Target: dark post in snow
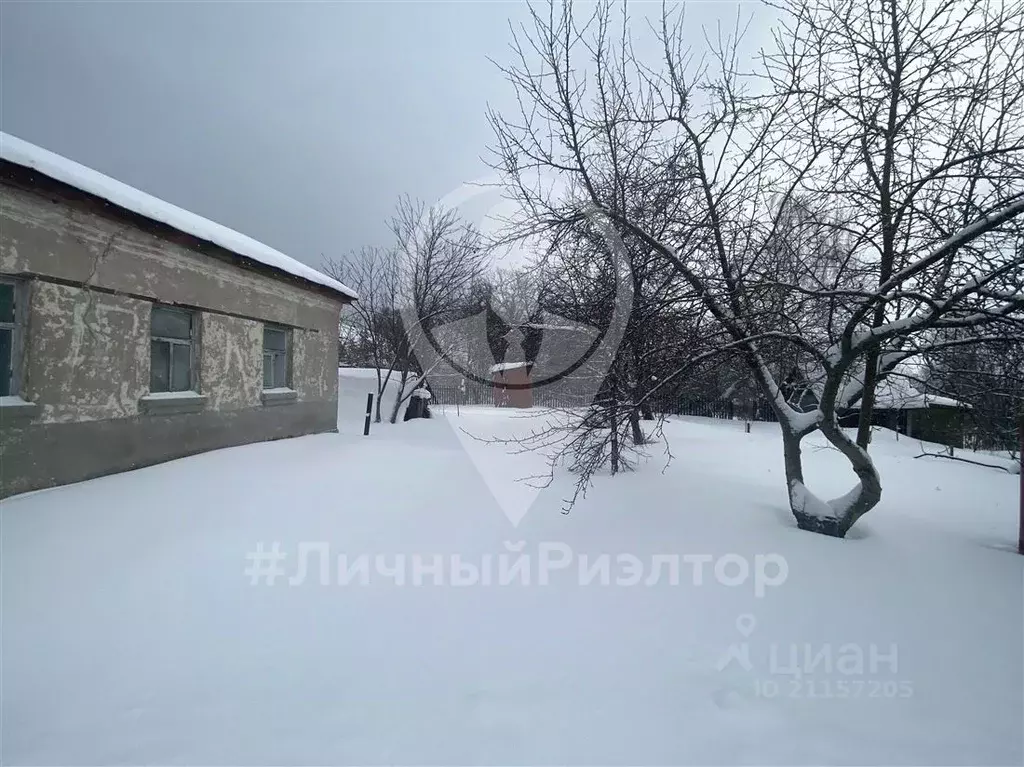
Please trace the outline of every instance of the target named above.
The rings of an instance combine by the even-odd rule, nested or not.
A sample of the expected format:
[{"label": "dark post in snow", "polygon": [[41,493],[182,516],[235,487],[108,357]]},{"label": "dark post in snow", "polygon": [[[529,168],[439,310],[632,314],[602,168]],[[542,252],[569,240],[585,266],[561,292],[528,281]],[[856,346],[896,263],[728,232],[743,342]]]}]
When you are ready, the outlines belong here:
[{"label": "dark post in snow", "polygon": [[1024,412],[1019,417],[1019,451],[1020,470],[1019,529],[1018,552],[1024,555]]},{"label": "dark post in snow", "polygon": [[367,394],[367,401],[363,434],[365,436],[369,435],[373,400],[374,396],[372,392]]}]

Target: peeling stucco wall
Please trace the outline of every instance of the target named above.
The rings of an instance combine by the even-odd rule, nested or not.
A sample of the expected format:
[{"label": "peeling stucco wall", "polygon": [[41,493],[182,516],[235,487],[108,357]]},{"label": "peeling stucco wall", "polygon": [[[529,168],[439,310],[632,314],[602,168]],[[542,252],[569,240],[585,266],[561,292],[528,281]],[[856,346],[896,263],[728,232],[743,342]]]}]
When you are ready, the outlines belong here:
[{"label": "peeling stucco wall", "polygon": [[[293,385],[300,399],[336,401],[337,322],[341,301],[189,249],[139,229],[111,213],[71,199],[55,199],[12,184],[0,183],[0,273],[32,276],[26,363],[25,396],[41,406],[43,421],[89,420],[137,415],[139,398],[149,389],[149,300],[199,309],[199,380],[209,408],[220,410],[261,406],[263,321],[292,328]],[[68,286],[49,281],[76,282],[80,286]]]},{"label": "peeling stucco wall", "polygon": [[337,341],[324,333],[297,332],[293,333],[293,347],[294,385],[300,398],[337,400],[337,355]]},{"label": "peeling stucco wall", "polygon": [[[222,253],[202,252],[138,227],[116,211],[75,197],[40,193],[0,177],[0,273],[23,279],[27,301],[20,397],[36,405],[33,415],[4,421],[0,434],[0,497],[154,463],[203,450],[336,429],[337,402],[337,329],[342,300],[257,271]],[[163,414],[139,406],[149,387],[151,311],[154,302],[191,307],[198,320],[197,386],[206,399],[199,412]],[[292,329],[292,382],[297,398],[265,405],[262,400],[263,327],[266,322]]]},{"label": "peeling stucco wall", "polygon": [[220,260],[208,254],[197,252],[138,229],[112,215],[78,207],[73,202],[54,199],[7,184],[0,184],[0,272],[11,274],[28,273],[101,287],[158,301],[202,307],[214,307],[226,313],[241,315],[286,325],[336,333],[340,300]]},{"label": "peeling stucco wall", "polygon": [[202,318],[200,332],[200,389],[209,397],[207,407],[219,410],[227,410],[245,407],[255,407],[261,405],[260,394],[262,387],[262,324],[254,321],[205,313]]},{"label": "peeling stucco wall", "polygon": [[138,413],[138,400],[148,389],[150,306],[148,302],[50,283],[36,282],[31,285],[26,361],[22,396],[41,405],[40,422],[66,422],[128,417]]}]

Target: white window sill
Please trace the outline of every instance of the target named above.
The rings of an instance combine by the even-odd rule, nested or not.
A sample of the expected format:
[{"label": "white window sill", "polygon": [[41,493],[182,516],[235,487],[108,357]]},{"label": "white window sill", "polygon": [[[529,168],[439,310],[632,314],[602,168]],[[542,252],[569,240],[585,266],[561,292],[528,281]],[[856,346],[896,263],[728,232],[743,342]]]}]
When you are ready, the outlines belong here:
[{"label": "white window sill", "polygon": [[139,399],[146,401],[186,399],[204,398],[206,397],[193,390],[185,391],[163,392],[151,392],[144,395]]},{"label": "white window sill", "polygon": [[39,404],[27,401],[16,395],[8,395],[0,397],[0,419],[6,422],[13,420],[30,420],[38,415],[39,409]]},{"label": "white window sill", "polygon": [[139,401],[140,411],[146,414],[159,415],[200,412],[205,408],[207,397],[194,391],[182,391],[180,392],[153,392],[142,396]]},{"label": "white window sill", "polygon": [[287,404],[297,401],[298,394],[295,390],[285,387],[279,387],[270,389],[263,389],[261,395],[261,399],[264,406],[269,406]]}]

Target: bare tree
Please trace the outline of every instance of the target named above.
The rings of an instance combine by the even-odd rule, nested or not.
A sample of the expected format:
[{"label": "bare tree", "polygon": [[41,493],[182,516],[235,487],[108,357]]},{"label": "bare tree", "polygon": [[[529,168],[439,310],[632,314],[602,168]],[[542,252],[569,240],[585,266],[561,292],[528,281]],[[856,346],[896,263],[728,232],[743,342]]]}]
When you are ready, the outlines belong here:
[{"label": "bare tree", "polygon": [[929,390],[953,398],[965,405],[968,430],[965,436],[966,446],[978,450],[1006,451],[1014,460],[1019,458],[1020,441],[1017,419],[1024,410],[1024,333],[1018,328],[1016,333],[1007,339],[948,348],[929,357],[924,366],[925,379],[920,384]]},{"label": "bare tree", "polygon": [[[1013,62],[1021,60],[1021,5],[972,2],[962,15],[952,2],[933,5],[859,0],[794,0],[783,5],[774,51],[761,57],[760,78],[750,84],[738,59],[738,32],[711,41],[709,57],[695,59],[682,43],[682,16],[663,12],[660,29],[661,61],[651,65],[634,55],[624,13],[621,35],[611,35],[615,10],[605,3],[581,19],[568,4],[533,13],[532,27],[515,35],[516,62],[504,70],[520,96],[521,114],[506,118],[494,114],[498,161],[512,188],[546,219],[579,220],[588,206],[603,212],[624,234],[646,245],[687,283],[722,333],[717,351],[735,352],[780,420],[790,508],[801,528],[840,537],[881,499],[881,482],[869,453],[839,427],[839,414],[859,401],[869,411],[874,384],[903,361],[949,346],[935,336],[937,330],[992,326],[1022,311],[1022,251],[1014,245],[1016,219],[1024,213],[1021,131],[1024,82]],[[830,502],[819,499],[805,486],[800,441],[816,429],[848,460],[859,481],[849,493]],[[794,249],[808,270],[799,281],[771,274],[779,237],[798,199],[810,200],[808,223],[844,234],[830,240],[828,258],[808,257],[816,248]],[[806,413],[790,404],[774,361],[780,346],[805,371],[818,403]],[[675,200],[670,224],[655,232],[622,198],[638,189],[659,190]],[[567,176],[573,193],[551,200],[527,181],[539,168]],[[836,221],[813,213],[824,209],[837,210]],[[632,184],[608,183],[616,175],[634,179]],[[765,285],[774,289],[774,301],[764,300]],[[702,361],[688,358],[680,371]],[[802,238],[800,224],[789,235]]]},{"label": "bare tree", "polygon": [[454,345],[465,343],[456,332],[445,332],[445,326],[453,323],[465,314],[474,287],[481,278],[487,257],[479,233],[460,218],[457,211],[432,207],[405,198],[400,201],[390,226],[395,236],[399,265],[398,271],[399,307],[406,336],[398,358],[399,384],[389,421],[395,423],[402,405],[415,390],[406,386],[414,364],[425,367],[420,372],[423,378],[452,354]]},{"label": "bare tree", "polygon": [[[580,432],[563,439],[563,448],[571,468],[579,477],[577,495],[589,484],[593,475],[607,466],[612,475],[633,468],[635,448],[647,440],[640,429],[631,430],[637,408],[633,402],[629,376],[629,358],[623,353],[629,327],[627,315],[622,340],[617,349],[596,350],[581,360],[582,364],[567,378],[583,396],[581,401],[570,401],[558,423],[558,431],[572,430]],[[615,255],[600,236],[582,221],[576,237],[563,237],[546,272],[540,301],[546,310],[575,326],[590,328],[600,334],[607,334],[623,308],[622,288],[626,287],[631,303],[633,284],[627,269],[618,269],[616,261],[624,260],[622,248]],[[619,283],[623,279],[631,281],[627,287]]]},{"label": "bare tree", "polygon": [[[784,0],[776,6],[787,22],[777,35],[777,51],[766,58],[768,77],[789,96],[787,128],[827,157],[823,173],[812,179],[815,194],[844,212],[844,228],[860,258],[864,273],[863,287],[882,297],[891,292],[890,281],[898,280],[900,287],[890,299],[873,301],[859,321],[875,329],[915,309],[916,297],[904,295],[911,286],[948,294],[958,276],[955,268],[1001,244],[989,237],[961,245],[905,281],[898,277],[924,254],[973,225],[988,229],[1004,216],[1013,216],[1021,192],[1024,98],[1019,68],[1024,49],[1021,3],[980,0],[942,0],[935,2],[888,0]],[[858,446],[867,448],[875,387],[879,378],[882,344],[874,344],[864,356]],[[977,263],[981,276],[993,270]]]},{"label": "bare tree", "polygon": [[324,270],[328,275],[355,287],[360,297],[359,301],[352,304],[347,318],[357,337],[363,341],[368,349],[371,363],[376,372],[376,385],[375,423],[381,422],[381,402],[392,374],[407,354],[407,345],[398,306],[398,290],[399,264],[397,250],[375,247],[366,247],[356,253],[337,260],[329,260],[324,263]]},{"label": "bare tree", "polygon": [[[389,417],[389,423],[396,423],[402,404],[412,396],[414,376],[420,381],[431,370],[419,369],[421,357],[439,360],[453,351],[453,344],[464,341],[447,332],[445,326],[466,313],[474,286],[481,277],[485,256],[478,233],[460,219],[456,211],[428,207],[405,197],[399,201],[390,225],[396,243],[390,248],[368,247],[341,259],[326,261],[325,272],[356,287],[361,298],[351,309],[350,320],[354,331],[369,350],[372,366],[376,369],[377,391],[375,420],[380,423],[383,396],[393,378],[397,388]],[[418,353],[429,347],[434,355]]]},{"label": "bare tree", "polygon": [[501,267],[496,269],[490,280],[491,287],[490,306],[509,325],[515,327],[523,326],[532,320],[538,320],[539,273],[536,265],[528,264],[517,267]]}]

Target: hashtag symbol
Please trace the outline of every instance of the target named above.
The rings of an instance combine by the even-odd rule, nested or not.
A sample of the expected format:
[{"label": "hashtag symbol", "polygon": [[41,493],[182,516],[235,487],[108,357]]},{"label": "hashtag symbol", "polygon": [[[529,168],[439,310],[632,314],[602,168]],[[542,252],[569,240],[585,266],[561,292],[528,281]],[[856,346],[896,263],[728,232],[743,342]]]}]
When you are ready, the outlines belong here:
[{"label": "hashtag symbol", "polygon": [[274,542],[272,547],[267,549],[262,541],[255,550],[248,552],[246,556],[249,562],[244,574],[250,578],[250,585],[258,585],[262,582],[272,586],[277,578],[284,575],[283,562],[287,555],[281,549],[279,542]]}]

